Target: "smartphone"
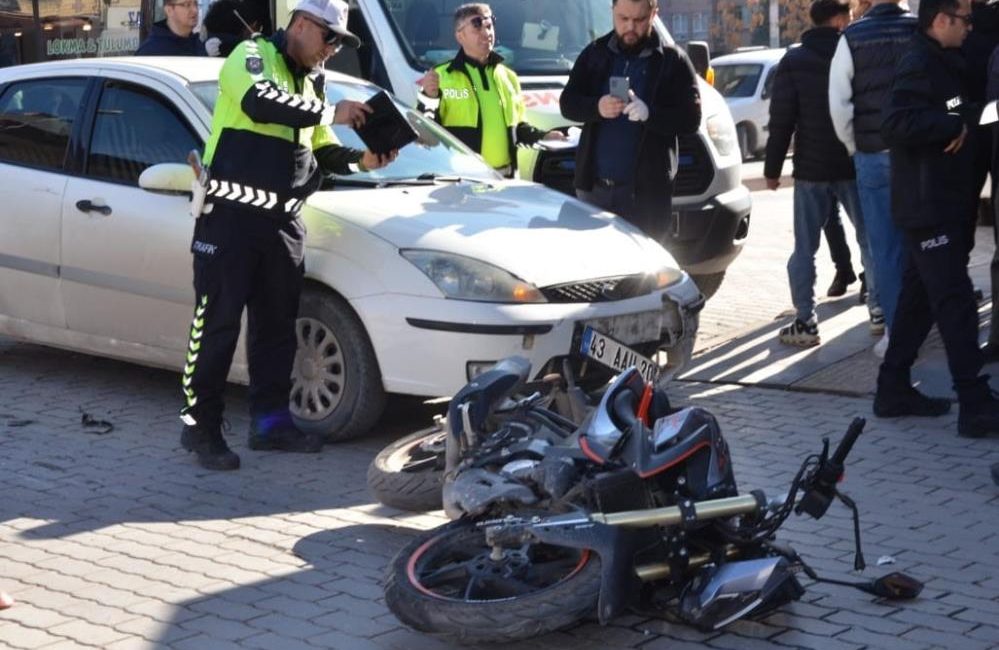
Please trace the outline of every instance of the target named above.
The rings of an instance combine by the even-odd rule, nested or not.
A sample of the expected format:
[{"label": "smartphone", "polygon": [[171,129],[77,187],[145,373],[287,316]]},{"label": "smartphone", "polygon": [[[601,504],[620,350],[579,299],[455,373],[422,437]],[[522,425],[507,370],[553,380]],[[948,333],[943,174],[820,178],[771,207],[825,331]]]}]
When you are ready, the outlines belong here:
[{"label": "smartphone", "polygon": [[609,79],[609,94],[626,102],[630,101],[629,93],[630,85],[629,78],[624,76],[611,76]]}]

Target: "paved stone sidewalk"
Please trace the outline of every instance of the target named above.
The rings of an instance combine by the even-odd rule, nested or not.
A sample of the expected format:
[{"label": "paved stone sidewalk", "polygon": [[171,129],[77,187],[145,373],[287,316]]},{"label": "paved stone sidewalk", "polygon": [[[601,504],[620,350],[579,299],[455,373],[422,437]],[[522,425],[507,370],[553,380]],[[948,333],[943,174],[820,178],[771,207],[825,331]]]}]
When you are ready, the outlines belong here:
[{"label": "paved stone sidewalk", "polygon": [[[318,456],[254,453],[246,450],[243,390],[233,389],[231,439],[245,462],[240,472],[223,474],[203,472],[177,447],[177,375],[0,339],[0,587],[18,599],[13,608],[0,612],[0,648],[240,648],[435,649],[449,646],[401,627],[383,605],[380,582],[388,560],[414,533],[443,521],[439,515],[410,515],[374,504],[363,482],[367,463],[381,446],[408,428],[422,424],[400,416],[371,439],[328,447]],[[710,634],[645,616],[628,615],[603,628],[591,622],[523,644],[519,648],[707,648],[742,650],[760,648],[945,648],[956,650],[999,647],[999,539],[996,520],[999,491],[991,482],[988,465],[999,460],[997,440],[966,441],[954,437],[954,415],[934,420],[870,421],[848,467],[846,489],[861,504],[868,575],[903,569],[928,582],[922,598],[910,603],[884,603],[845,588],[811,584],[802,600],[759,622],[742,622]],[[803,455],[817,450],[822,435],[838,437],[855,414],[868,414],[868,400],[685,382],[676,387],[676,398],[709,408],[719,417],[733,449],[742,488],[782,491]],[[782,532],[820,570],[842,577],[853,564],[849,513],[836,506],[822,522],[792,519]],[[82,413],[114,424],[113,431],[81,424]],[[881,555],[897,559],[893,567],[874,566]]]}]

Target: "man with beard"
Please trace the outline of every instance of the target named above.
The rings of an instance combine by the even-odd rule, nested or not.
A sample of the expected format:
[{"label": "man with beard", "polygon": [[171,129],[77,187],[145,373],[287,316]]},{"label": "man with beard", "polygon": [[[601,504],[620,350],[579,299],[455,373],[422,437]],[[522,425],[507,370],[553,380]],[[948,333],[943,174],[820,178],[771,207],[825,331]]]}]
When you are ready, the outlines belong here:
[{"label": "man with beard", "polygon": [[[670,225],[673,179],[677,173],[678,135],[695,133],[701,121],[701,106],[696,75],[686,54],[674,46],[662,42],[651,26],[658,9],[658,0],[612,0],[614,30],[589,44],[577,58],[560,99],[562,116],[583,124],[576,159],[574,184],[581,199],[621,215],[659,241],[665,241]],[[626,99],[610,90],[612,77],[619,89],[623,78],[628,86]]]}]

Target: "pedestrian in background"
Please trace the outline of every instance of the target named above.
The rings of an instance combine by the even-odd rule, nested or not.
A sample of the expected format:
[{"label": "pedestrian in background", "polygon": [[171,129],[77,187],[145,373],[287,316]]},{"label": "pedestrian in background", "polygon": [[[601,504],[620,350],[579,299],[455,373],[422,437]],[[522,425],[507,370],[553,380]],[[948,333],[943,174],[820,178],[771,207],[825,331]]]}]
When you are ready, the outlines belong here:
[{"label": "pedestrian in background", "polygon": [[565,140],[565,134],[556,130],[544,132],[528,124],[524,119],[526,111],[518,78],[515,72],[503,64],[503,57],[494,51],[496,18],[487,3],[470,3],[458,6],[454,14],[454,35],[460,47],[455,58],[430,70],[420,81],[423,105],[434,110],[434,118],[469,147],[480,154],[489,165],[508,178],[514,177],[517,166],[517,144],[530,145],[542,140]]},{"label": "pedestrian in background", "polygon": [[194,31],[198,24],[199,8],[197,0],[187,0],[173,1],[169,0],[163,4],[165,19],[152,25],[149,36],[140,45],[134,54],[144,56],[204,56],[206,53],[199,34]]},{"label": "pedestrian in background", "polygon": [[863,17],[844,29],[832,60],[829,78],[829,102],[833,126],[837,136],[852,156],[857,176],[857,185],[873,267],[866,270],[867,285],[876,284],[886,327],[885,337],[874,349],[882,355],[892,329],[900,288],[903,263],[903,244],[900,232],[892,220],[890,190],[890,160],[886,145],[881,135],[882,109],[893,78],[896,64],[910,47],[910,39],[916,28],[916,17],[899,5],[899,0],[873,0]]},{"label": "pedestrian in background", "polygon": [[303,281],[305,228],[299,212],[306,198],[319,187],[323,174],[375,169],[392,162],[397,152],[382,155],[346,148],[338,144],[329,126],[334,123],[361,126],[371,109],[365,103],[343,100],[334,107],[326,103],[322,64],[343,45],[358,47],[360,40],[347,30],[347,4],[342,0],[302,0],[293,12],[289,26],[268,39],[261,37],[241,42],[227,59],[220,74],[220,91],[203,160],[211,176],[207,192],[211,210],[197,218],[192,246],[196,303],[183,382],[182,447],[197,454],[198,462],[207,469],[230,470],[239,468],[239,457],[229,449],[222,434],[223,392],[240,331],[241,313],[247,308],[250,422],[248,445],[251,449],[318,453],[324,441],[318,434],[301,432],[293,423],[288,406],[296,344],[295,324]]},{"label": "pedestrian in background", "polygon": [[[671,223],[673,183],[677,170],[678,136],[697,132],[701,118],[701,105],[696,74],[687,56],[679,48],[661,41],[651,25],[658,11],[658,0],[612,0],[613,30],[588,45],[577,58],[560,99],[562,116],[583,124],[576,156],[574,183],[579,198],[620,215],[663,244],[678,225]],[[627,100],[610,93],[611,77],[627,78],[629,86]]]},{"label": "pedestrian in background", "polygon": [[881,417],[942,415],[950,410],[949,400],[926,397],[911,385],[910,370],[934,322],[940,332],[959,403],[958,435],[974,438],[999,431],[999,405],[982,373],[983,355],[977,344],[978,328],[976,301],[967,268],[968,238],[971,234],[965,216],[978,198],[973,182],[975,151],[968,144],[969,133],[976,128],[982,105],[968,102],[965,62],[959,48],[972,26],[970,0],[922,0],[919,9],[919,31],[913,37],[909,52],[900,60],[885,110],[882,132],[891,152],[892,215],[903,233],[906,256],[896,321],[878,377],[874,413]]},{"label": "pedestrian in background", "polygon": [[[779,332],[779,340],[786,344],[807,347],[820,344],[815,307],[816,256],[823,227],[839,202],[843,205],[855,229],[865,270],[872,266],[855,179],[855,171],[848,152],[833,132],[829,108],[828,84],[830,64],[838,43],[840,31],[851,22],[849,0],[814,0],[810,6],[809,14],[814,27],[803,33],[800,47],[789,48],[779,64],[773,83],[764,174],[769,189],[776,190],[779,186],[782,167],[793,137],[795,144],[793,159],[794,195],[794,250],[787,264],[788,278],[796,314],[794,320]],[[884,321],[878,301],[876,284],[871,282],[868,305],[872,334],[881,335],[884,330]]]}]

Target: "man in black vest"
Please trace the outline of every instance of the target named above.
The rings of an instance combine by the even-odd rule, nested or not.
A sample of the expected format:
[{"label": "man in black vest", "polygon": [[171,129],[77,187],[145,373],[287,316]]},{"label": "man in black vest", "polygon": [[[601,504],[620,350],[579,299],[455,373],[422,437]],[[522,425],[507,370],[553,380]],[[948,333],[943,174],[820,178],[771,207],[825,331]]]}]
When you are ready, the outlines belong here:
[{"label": "man in black vest", "polygon": [[981,375],[983,355],[977,344],[978,328],[976,300],[967,270],[968,237],[972,236],[965,217],[978,196],[973,181],[975,150],[967,141],[970,131],[977,127],[981,105],[967,101],[965,62],[959,49],[971,27],[970,0],[922,0],[919,11],[919,32],[913,36],[911,49],[900,61],[884,113],[882,133],[891,151],[891,184],[892,214],[904,237],[906,263],[896,317],[886,354],[880,369],[873,412],[882,417],[905,415],[934,416],[949,412],[949,401],[926,397],[911,386],[910,371],[921,346],[935,321],[941,334],[960,407],[958,435],[973,438],[999,432],[999,402],[992,394],[986,376]]},{"label": "man in black vest", "polygon": [[896,64],[909,47],[909,41],[916,27],[916,17],[899,6],[899,0],[875,0],[862,18],[845,29],[833,57],[829,77],[829,98],[832,121],[837,135],[853,158],[857,174],[857,184],[874,269],[867,269],[868,281],[875,281],[888,332],[893,328],[895,311],[901,283],[903,248],[901,234],[892,222],[889,182],[890,163],[886,145],[881,137],[882,107],[892,81]]},{"label": "man in black vest", "polygon": [[[769,133],[764,174],[769,189],[776,190],[780,183],[781,170],[793,136],[796,143],[794,154],[794,225],[795,247],[787,265],[792,298],[796,311],[796,318],[779,332],[780,342],[807,348],[820,342],[816,320],[814,287],[816,278],[815,259],[823,226],[842,203],[855,228],[865,270],[871,266],[853,164],[846,149],[833,132],[828,104],[828,79],[830,63],[842,29],[851,22],[849,0],[814,0],[810,7],[810,17],[815,27],[802,34],[801,47],[789,49],[779,64],[774,81],[770,107]],[[875,289],[868,302],[873,333],[881,335],[884,328],[880,310]]]}]

